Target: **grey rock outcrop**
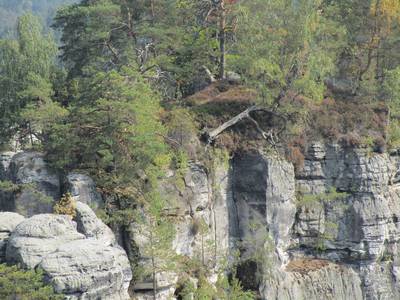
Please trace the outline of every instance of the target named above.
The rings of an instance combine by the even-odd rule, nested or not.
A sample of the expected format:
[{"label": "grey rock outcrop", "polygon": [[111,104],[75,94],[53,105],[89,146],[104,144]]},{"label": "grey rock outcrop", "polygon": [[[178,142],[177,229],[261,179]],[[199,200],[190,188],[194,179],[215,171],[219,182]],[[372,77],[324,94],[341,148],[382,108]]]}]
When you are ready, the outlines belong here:
[{"label": "grey rock outcrop", "polygon": [[[228,163],[215,160],[215,175],[207,174],[206,168],[197,163],[191,162],[183,177],[172,172],[161,183],[163,196],[167,199],[172,199],[167,209],[174,218],[175,230],[175,237],[172,242],[172,248],[177,254],[191,258],[201,257],[202,262],[209,268],[210,273],[216,272],[221,263],[227,259],[230,242],[229,208],[228,204],[232,197],[231,193],[230,170]],[[174,294],[179,274],[172,272],[162,272],[157,275],[158,299],[171,299]],[[132,239],[138,247],[139,253],[141,253],[141,264],[150,264],[150,259],[144,255],[144,249],[149,241],[147,237],[141,233],[144,229],[142,224],[132,224],[130,230]],[[152,282],[150,277],[142,282],[137,282],[134,288],[136,299],[152,299]]]},{"label": "grey rock outcrop", "polygon": [[111,247],[98,240],[78,240],[61,245],[56,251],[45,256],[39,264],[57,292],[64,293],[68,299],[129,299],[128,290],[131,277],[130,265],[125,253],[121,248],[115,247]]},{"label": "grey rock outcrop", "polygon": [[[309,148],[303,168],[295,177],[296,188],[303,196],[296,200],[296,214],[290,235],[290,249],[282,247],[276,239],[274,244],[277,253],[286,253],[289,257],[289,261],[276,261],[272,273],[265,277],[261,287],[263,299],[400,299],[400,288],[398,278],[399,255],[398,250],[400,231],[399,221],[400,209],[399,187],[396,178],[399,168],[399,158],[395,156],[391,157],[387,154],[370,153],[364,149],[343,148],[337,145],[327,145],[316,143]],[[285,270],[285,265],[304,258],[321,259],[328,262],[330,266],[338,263],[340,268],[325,266],[308,273]],[[249,190],[256,185],[249,183]],[[308,268],[306,259],[303,268]]]},{"label": "grey rock outcrop", "polygon": [[[309,147],[302,170],[295,172],[292,165],[282,159],[259,153],[240,153],[229,162],[216,160],[208,163],[207,168],[199,162],[191,162],[185,172],[170,172],[160,183],[162,195],[169,200],[164,212],[174,219],[175,235],[172,244],[175,253],[192,258],[200,258],[210,272],[210,283],[223,262],[230,261],[232,253],[240,249],[243,263],[238,268],[239,277],[262,273],[259,281],[250,282],[243,280],[245,287],[256,288],[262,299],[274,300],[315,299],[363,300],[400,299],[400,157],[398,153],[372,153],[364,149],[351,149],[332,144],[314,143]],[[13,262],[21,262],[27,266],[41,266],[58,290],[63,291],[72,299],[81,298],[125,299],[127,286],[131,276],[125,253],[117,246],[114,235],[108,227],[99,220],[89,206],[99,204],[93,182],[78,174],[69,178],[68,188],[77,200],[86,199],[77,203],[76,224],[69,219],[36,216],[19,224],[9,238],[6,257]],[[39,176],[35,170],[46,167],[35,155],[22,158],[11,159],[9,172],[15,182],[50,182],[49,175]],[[143,224],[135,224],[126,229],[122,244],[131,252],[129,257],[140,255],[139,264],[145,265],[150,262],[145,250],[148,241]],[[167,299],[174,296],[179,274],[172,272],[162,272],[157,275],[158,299]],[[148,277],[134,286],[137,299],[152,299],[152,278]],[[264,252],[268,267],[253,257],[260,254],[261,248]],[[97,268],[101,263],[108,272]]]},{"label": "grey rock outcrop", "polygon": [[16,213],[8,212],[0,212],[0,263],[1,263],[5,262],[6,252],[6,250],[10,234],[13,232],[17,225],[21,223],[25,218],[22,216]]},{"label": "grey rock outcrop", "polygon": [[12,233],[7,246],[6,258],[8,262],[18,264],[26,268],[33,269],[40,263],[45,256],[57,250],[62,245],[69,242],[77,240],[82,240],[86,237],[76,231],[76,224],[72,221],[70,217],[62,215],[44,214],[36,215],[20,223]]},{"label": "grey rock outcrop", "polygon": [[9,178],[16,184],[21,184],[25,185],[20,193],[16,194],[13,200],[14,202],[15,212],[19,213],[27,217],[42,213],[48,213],[52,212],[52,208],[55,200],[59,199],[60,195],[60,183],[59,176],[50,170],[44,159],[44,155],[37,152],[20,152],[12,157],[9,168]]},{"label": "grey rock outcrop", "polygon": [[295,200],[295,188],[294,169],[292,165],[282,160],[266,157],[261,154],[251,154],[244,156],[235,158],[233,162],[234,176],[233,183],[234,201],[237,208],[237,220],[239,231],[237,234],[237,238],[252,244],[255,248],[261,246],[256,243],[264,243],[267,235],[271,236],[279,253],[280,259],[285,260],[286,258],[285,250],[290,246],[290,232],[294,223],[296,211]]},{"label": "grey rock outcrop", "polygon": [[75,220],[77,223],[77,228],[78,232],[84,234],[86,238],[99,240],[108,245],[115,245],[116,241],[115,236],[111,229],[106,225],[98,218],[90,207],[84,203],[77,201],[76,204],[76,213]]},{"label": "grey rock outcrop", "polygon": [[67,175],[66,181],[67,189],[75,200],[82,202],[90,206],[91,208],[96,209],[100,208],[103,204],[103,200],[100,193],[96,190],[96,186],[92,178],[86,175],[77,173],[71,173]]},{"label": "grey rock outcrop", "polygon": [[[361,282],[357,273],[350,267],[335,264],[322,261],[305,260],[300,262],[302,265],[297,269],[290,271],[281,273],[276,277],[269,277],[260,288],[260,292],[263,299],[301,299],[318,300],[322,299],[333,300],[362,299],[363,295],[361,288]],[[297,263],[294,260],[293,264]]]},{"label": "grey rock outcrop", "polygon": [[62,293],[70,300],[79,300],[83,299],[96,300],[102,299],[107,300],[122,300],[129,299],[128,288],[132,277],[132,273],[126,253],[122,248],[114,243],[115,239],[112,233],[94,214],[87,205],[78,202],[77,209],[77,219],[82,233],[77,232],[77,224],[68,216],[49,214],[36,215],[20,223],[12,233],[7,244],[6,257],[7,262],[21,265],[26,268],[33,268],[40,267],[44,272],[46,280],[52,284],[56,291]]}]

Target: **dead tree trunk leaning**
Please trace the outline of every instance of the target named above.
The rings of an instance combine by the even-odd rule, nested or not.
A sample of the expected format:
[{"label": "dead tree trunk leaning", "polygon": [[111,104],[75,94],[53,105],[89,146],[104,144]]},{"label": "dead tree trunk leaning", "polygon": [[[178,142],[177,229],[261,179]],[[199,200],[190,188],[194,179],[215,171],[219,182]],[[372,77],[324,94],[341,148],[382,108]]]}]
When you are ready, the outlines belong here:
[{"label": "dead tree trunk leaning", "polygon": [[286,123],[286,119],[285,117],[267,109],[264,107],[256,105],[253,105],[237,115],[217,128],[205,133],[208,144],[212,144],[219,135],[226,130],[231,127],[238,123],[244,119],[248,119],[253,123],[264,139],[268,140],[275,145],[273,130],[271,130],[268,132],[264,131],[259,124],[250,114],[256,111],[262,111],[270,114],[281,119]]}]

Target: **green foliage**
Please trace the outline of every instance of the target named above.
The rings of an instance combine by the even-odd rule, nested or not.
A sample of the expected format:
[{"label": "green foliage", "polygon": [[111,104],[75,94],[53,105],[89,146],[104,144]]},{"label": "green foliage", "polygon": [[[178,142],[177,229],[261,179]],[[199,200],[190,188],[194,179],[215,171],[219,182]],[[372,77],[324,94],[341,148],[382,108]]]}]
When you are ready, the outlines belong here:
[{"label": "green foliage", "polygon": [[20,190],[20,186],[11,182],[11,181],[6,180],[4,181],[0,181],[0,189],[1,191],[10,192],[18,192]]},{"label": "green foliage", "polygon": [[383,91],[384,97],[387,103],[390,110],[390,117],[395,118],[400,118],[400,65],[396,68],[391,70],[387,70],[385,73],[385,79],[383,83]]},{"label": "green foliage", "polygon": [[0,263],[0,298],[6,300],[11,300],[15,299],[28,300],[32,299],[39,300],[60,300],[64,299],[64,295],[56,294],[51,286],[46,285],[43,281],[43,274],[40,270],[36,271],[31,270],[29,271],[21,270],[15,266],[8,266]]},{"label": "green foliage", "polygon": [[315,203],[320,203],[329,202],[342,199],[348,197],[348,193],[344,192],[339,192],[333,187],[332,187],[324,193],[318,194],[310,194],[304,193],[300,191],[298,194],[297,201],[298,199],[297,205],[300,206],[309,206],[314,204]]},{"label": "green foliage", "polygon": [[165,129],[159,119],[160,108],[158,95],[151,90],[149,85],[144,81],[140,74],[124,67],[121,71],[101,72],[94,73],[91,77],[82,80],[78,87],[80,97],[69,108],[69,112],[64,121],[51,128],[46,148],[49,154],[49,159],[59,168],[78,167],[89,170],[96,178],[100,186],[111,192],[118,188],[121,195],[133,197],[132,189],[128,189],[140,177],[145,178],[151,184],[155,184],[161,170],[168,166],[170,162],[168,146],[164,143]]},{"label": "green foliage", "polygon": [[397,120],[393,120],[390,124],[388,130],[388,143],[391,148],[396,149],[400,147],[400,122]]},{"label": "green foliage", "polygon": [[[134,276],[136,279],[143,280],[151,278],[155,284],[157,274],[164,272],[169,272],[177,270],[178,264],[178,256],[172,248],[172,243],[175,237],[175,231],[174,224],[162,214],[165,203],[161,197],[152,195],[152,197],[147,206],[143,207],[143,209],[135,211],[135,234],[143,240],[145,241],[140,248],[140,253],[141,257],[149,257],[151,262],[142,264],[136,266]],[[155,285],[153,289],[158,289]]]},{"label": "green foliage", "polygon": [[255,294],[250,291],[244,291],[238,279],[234,278],[230,281],[228,279],[225,275],[220,274],[217,282],[215,286],[209,283],[207,279],[202,275],[198,280],[197,288],[194,284],[192,280],[188,279],[183,282],[179,291],[179,295],[183,300],[187,300],[191,299],[198,300],[219,299],[224,300],[251,300],[255,299]]},{"label": "green foliage", "polygon": [[0,0],[0,18],[2,21],[0,25],[0,38],[7,36],[12,36],[15,32],[15,25],[19,16],[28,13],[32,13],[40,18],[46,26],[47,31],[48,30],[52,22],[56,9],[62,5],[70,4],[78,0]]},{"label": "green foliage", "polygon": [[52,102],[51,97],[53,95],[52,80],[52,75],[55,68],[55,61],[57,50],[56,45],[51,35],[44,34],[42,26],[37,18],[31,15],[24,15],[18,19],[18,25],[17,38],[9,40],[6,39],[0,40],[0,129],[1,134],[0,143],[7,143],[11,137],[18,133],[21,139],[30,138],[31,143],[34,135],[36,139],[41,139],[44,132],[46,123],[55,119],[62,113],[62,110],[57,104]]},{"label": "green foliage", "polygon": [[346,45],[342,50],[342,56],[345,58],[340,65],[340,74],[342,78],[346,78],[351,84],[354,91],[365,97],[369,97],[372,99],[379,96],[384,79],[386,70],[390,70],[396,68],[400,62],[398,52],[394,50],[399,44],[398,38],[400,9],[398,1],[388,0],[379,1],[371,0],[356,0],[354,1],[342,0],[336,1],[326,1],[331,13],[331,18],[339,22],[345,26],[347,34]]},{"label": "green foliage", "polygon": [[237,34],[238,42],[233,46],[235,50],[230,58],[232,66],[239,72],[244,75],[245,80],[258,89],[260,101],[270,104],[282,96],[282,91],[289,91],[303,95],[316,101],[321,101],[325,88],[323,80],[335,71],[337,49],[341,46],[340,39],[345,32],[338,24],[334,23],[319,12],[320,1],[301,1],[296,4],[289,0],[261,1],[242,2],[238,8],[239,24]]},{"label": "green foliage", "polygon": [[237,278],[233,278],[229,283],[229,281],[227,277],[223,275],[219,275],[219,277],[216,285],[218,292],[219,299],[232,300],[251,300],[255,299],[255,293],[251,291],[245,291],[242,286],[240,282]]}]

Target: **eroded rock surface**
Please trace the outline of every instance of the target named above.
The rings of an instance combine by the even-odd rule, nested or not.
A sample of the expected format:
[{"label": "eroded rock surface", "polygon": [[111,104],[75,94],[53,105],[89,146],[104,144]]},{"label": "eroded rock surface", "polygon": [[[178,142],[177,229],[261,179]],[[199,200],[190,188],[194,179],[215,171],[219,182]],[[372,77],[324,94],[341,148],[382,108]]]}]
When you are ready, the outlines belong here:
[{"label": "eroded rock surface", "polygon": [[[400,160],[398,154],[372,153],[362,149],[353,149],[315,142],[308,150],[303,168],[295,174],[293,166],[282,159],[258,153],[241,153],[228,162],[217,161],[206,166],[199,162],[191,162],[187,170],[178,174],[172,171],[160,183],[163,196],[170,200],[165,210],[174,220],[175,232],[172,247],[178,254],[193,258],[200,258],[209,270],[211,283],[220,265],[231,258],[230,254],[240,249],[244,264],[240,265],[238,274],[243,277],[245,286],[257,290],[261,298],[271,300],[316,299],[363,300],[400,299],[400,258],[399,254],[400,230]],[[7,257],[14,262],[23,262],[27,266],[42,265],[58,290],[66,291],[70,298],[95,299],[104,295],[105,299],[119,299],[125,297],[130,274],[125,254],[117,245],[112,231],[98,219],[89,206],[97,203],[97,196],[91,193],[96,189],[88,179],[78,176],[69,179],[69,189],[77,199],[87,199],[77,203],[76,222],[52,217],[39,221],[28,219],[17,226],[8,243]],[[37,155],[29,154],[24,158],[12,158],[8,170],[12,172],[14,182],[58,182],[50,175],[37,175],[39,169],[46,167]],[[139,253],[139,264],[146,264],[150,262],[145,250],[148,240],[139,224],[132,224],[119,239],[133,259]],[[163,300],[174,296],[179,273],[165,272],[157,275],[158,297]],[[134,287],[138,299],[152,299],[152,279],[148,277]],[[267,254],[268,268],[264,268],[254,258],[261,248]],[[103,258],[108,273],[96,269]],[[71,276],[64,273],[57,261],[62,261]],[[255,270],[263,276],[261,281],[256,281]],[[79,254],[71,253],[73,245]],[[30,221],[32,226],[21,226]],[[47,222],[56,222],[51,227]]]},{"label": "eroded rock surface", "polygon": [[9,151],[5,152],[1,152],[0,155],[0,180],[4,180],[8,179],[9,174],[8,172],[9,168],[12,158],[16,153],[14,152]]},{"label": "eroded rock surface", "polygon": [[106,230],[106,225],[97,219],[88,206],[82,203],[77,204],[77,218],[82,233],[78,232],[77,225],[69,216],[49,214],[36,215],[21,222],[12,233],[7,244],[6,257],[8,263],[19,264],[24,267],[32,269],[38,267],[43,269],[46,279],[53,285],[57,292],[65,294],[67,299],[73,300],[84,299],[94,300],[105,299],[118,300],[129,299],[128,289],[132,276],[131,268],[125,251],[119,246],[114,244],[115,238],[110,229]]},{"label": "eroded rock surface", "polygon": [[118,247],[111,247],[98,240],[77,240],[58,247],[56,251],[45,256],[38,266],[43,269],[46,277],[48,277],[57,292],[63,293],[67,295],[69,299],[129,299],[127,292],[131,277],[130,265],[124,250]]},{"label": "eroded rock surface", "polygon": [[253,245],[255,249],[263,246],[256,243],[265,243],[266,235],[270,236],[273,240],[279,252],[280,259],[285,261],[286,257],[285,251],[289,246],[290,234],[294,221],[296,212],[295,199],[295,188],[294,169],[292,165],[282,160],[272,158],[268,158],[261,154],[248,154],[250,155],[240,156],[233,160],[234,177],[233,182],[234,203],[237,208],[237,221],[239,226],[238,239]]},{"label": "eroded rock surface", "polygon": [[67,188],[70,193],[75,200],[86,204],[90,206],[91,208],[96,209],[100,208],[103,204],[103,200],[100,193],[96,190],[96,186],[92,178],[86,175],[77,173],[69,173],[66,179],[67,181]]},{"label": "eroded rock surface", "polygon": [[[264,280],[262,287],[262,296],[267,299],[400,299],[400,292],[398,268],[399,264],[398,251],[400,232],[399,220],[400,210],[399,186],[396,178],[399,168],[399,157],[386,154],[371,153],[363,149],[355,149],[343,148],[337,145],[327,145],[316,143],[309,148],[304,167],[296,176],[296,188],[299,193],[297,201],[297,210],[291,234],[291,247],[286,252],[289,256],[289,262],[301,258],[323,259],[333,264],[339,264],[340,268],[324,268],[305,274],[281,270],[286,264],[277,263],[269,280]],[[279,244],[275,242],[276,252],[285,251]]]},{"label": "eroded rock surface", "polygon": [[13,183],[23,185],[22,190],[15,194],[13,198],[15,210],[14,211],[28,217],[42,213],[48,213],[52,212],[52,208],[55,200],[59,199],[60,195],[60,181],[59,176],[50,169],[44,160],[44,156],[42,153],[34,152],[20,152],[12,157],[9,167],[9,177]]},{"label": "eroded rock surface", "polygon": [[24,217],[16,213],[8,212],[0,212],[0,263],[5,262],[6,250],[10,234],[16,227],[19,224],[25,219]]},{"label": "eroded rock surface", "polygon": [[[231,170],[228,163],[215,160],[215,174],[208,174],[206,168],[200,164],[191,162],[182,177],[178,174],[170,173],[161,184],[163,195],[167,199],[172,199],[168,210],[175,220],[175,237],[172,242],[172,247],[175,252],[183,256],[200,259],[207,266],[211,274],[218,271],[218,267],[227,259],[230,240],[229,204],[232,200],[230,176]],[[172,272],[163,272],[157,275],[158,299],[169,299],[173,297],[180,274]],[[147,235],[141,233],[147,229],[139,224],[132,224],[130,229],[131,237],[141,254],[140,263],[145,265],[151,262],[144,249],[149,242]],[[134,288],[136,300],[151,299],[153,295],[152,277],[149,277],[142,282],[137,282]]]},{"label": "eroded rock surface", "polygon": [[[323,299],[332,300],[363,299],[363,294],[361,288],[361,282],[357,273],[350,267],[339,265],[324,261],[312,260],[295,260],[288,265],[287,272],[278,273],[280,275],[269,277],[261,287],[261,295],[263,299],[301,299],[318,300]],[[293,265],[297,265],[295,268],[291,269]]]},{"label": "eroded rock surface", "polygon": [[73,222],[70,217],[62,215],[46,214],[42,214],[40,215],[36,215],[20,223],[11,234],[7,248],[6,257],[8,262],[18,264],[26,268],[33,269],[40,263],[45,256],[57,250],[62,245],[69,242],[77,240],[82,240],[86,237],[76,231],[76,223]]},{"label": "eroded rock surface", "polygon": [[99,219],[97,217],[91,208],[87,204],[77,201],[76,204],[76,217],[74,218],[77,223],[77,228],[78,232],[84,234],[86,238],[99,240],[108,245],[115,245],[116,241],[115,236],[111,229],[106,225]]}]

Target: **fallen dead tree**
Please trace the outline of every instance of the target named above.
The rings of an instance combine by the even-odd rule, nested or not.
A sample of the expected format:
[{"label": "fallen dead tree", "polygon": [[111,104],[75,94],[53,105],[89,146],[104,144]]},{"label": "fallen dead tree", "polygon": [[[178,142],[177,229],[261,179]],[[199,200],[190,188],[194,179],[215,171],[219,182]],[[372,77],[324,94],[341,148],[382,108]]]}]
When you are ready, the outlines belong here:
[{"label": "fallen dead tree", "polygon": [[[257,130],[262,136],[266,140],[276,146],[276,139],[277,135],[283,131],[286,126],[287,118],[284,116],[266,108],[262,106],[257,105],[253,105],[229,120],[218,127],[210,131],[206,131],[204,135],[207,142],[207,144],[212,144],[218,137],[222,133],[226,130],[237,124],[243,120],[246,119],[253,123]],[[265,131],[255,119],[250,115],[256,112],[263,112],[270,115],[278,118],[283,121],[282,127],[278,129],[272,128],[267,131]]]}]

